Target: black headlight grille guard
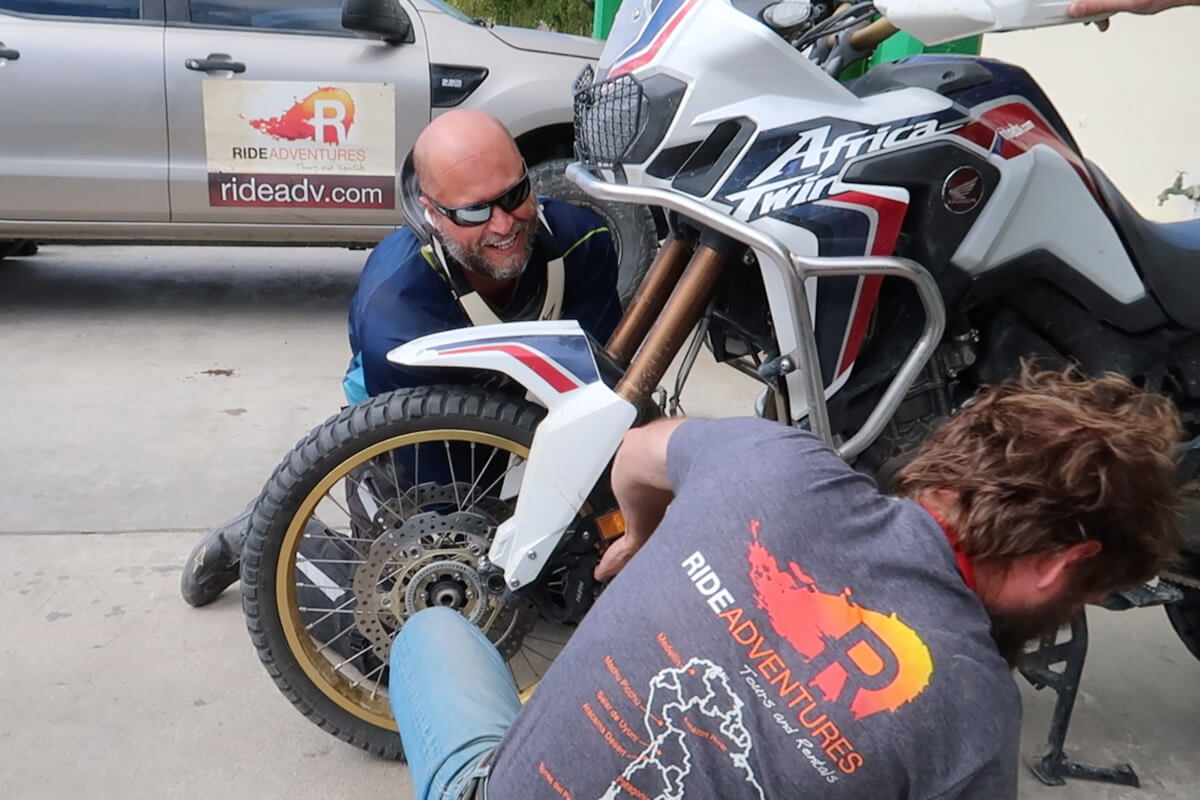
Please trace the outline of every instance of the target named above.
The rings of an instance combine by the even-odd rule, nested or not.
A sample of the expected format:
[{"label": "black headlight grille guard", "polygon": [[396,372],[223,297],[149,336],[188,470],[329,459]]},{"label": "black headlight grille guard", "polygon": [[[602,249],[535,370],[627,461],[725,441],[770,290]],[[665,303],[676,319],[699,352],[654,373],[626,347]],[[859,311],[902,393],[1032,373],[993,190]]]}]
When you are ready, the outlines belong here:
[{"label": "black headlight grille guard", "polygon": [[645,99],[641,86],[632,75],[625,75],[595,85],[593,68],[587,65],[576,79],[574,86],[574,116],[576,156],[582,163],[597,167],[614,167],[620,165],[624,156],[637,139],[643,125]]}]

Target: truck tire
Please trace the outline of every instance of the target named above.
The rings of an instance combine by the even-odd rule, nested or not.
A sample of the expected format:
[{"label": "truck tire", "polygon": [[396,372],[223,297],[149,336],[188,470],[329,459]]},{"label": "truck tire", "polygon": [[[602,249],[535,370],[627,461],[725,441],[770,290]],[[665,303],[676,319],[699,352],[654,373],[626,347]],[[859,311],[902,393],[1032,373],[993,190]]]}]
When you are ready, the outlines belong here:
[{"label": "truck tire", "polygon": [[15,239],[17,240],[0,240],[0,259],[8,257],[28,257],[36,254],[38,250],[37,244],[31,240]]},{"label": "truck tire", "polygon": [[535,163],[528,171],[537,193],[592,210],[604,220],[612,235],[618,258],[619,270],[617,287],[622,307],[628,306],[657,252],[658,244],[656,223],[648,207],[636,205],[601,201],[591,197],[566,178],[564,172],[571,159],[557,158]]}]

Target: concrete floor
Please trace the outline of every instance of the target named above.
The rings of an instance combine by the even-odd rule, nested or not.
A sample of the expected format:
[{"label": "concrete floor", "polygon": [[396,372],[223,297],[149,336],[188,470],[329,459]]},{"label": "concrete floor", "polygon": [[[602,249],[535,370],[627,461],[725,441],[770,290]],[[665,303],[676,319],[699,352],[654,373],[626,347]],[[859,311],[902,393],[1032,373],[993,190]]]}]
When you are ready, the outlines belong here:
[{"label": "concrete floor", "polygon": [[[347,251],[210,248],[47,247],[37,257],[0,262],[0,374],[7,376],[0,397],[0,478],[9,489],[0,496],[0,594],[8,611],[0,652],[0,797],[163,797],[412,796],[406,768],[355,751],[304,721],[275,690],[248,643],[235,591],[204,610],[189,609],[178,597],[179,566],[201,532],[241,509],[290,445],[341,404],[339,381],[347,358],[344,311],[365,254]],[[1200,798],[1194,743],[1200,738],[1200,665],[1174,637],[1160,609],[1115,614],[1093,609],[1091,653],[1069,743],[1074,754],[1099,762],[1130,761],[1143,777],[1143,789],[1128,789],[1077,782],[1049,790],[1022,773],[1022,798],[1132,800]],[[728,414],[744,409],[748,386],[707,369],[684,402],[691,411]],[[1026,707],[1023,753],[1033,753],[1043,740],[1053,697],[1024,688]]]}]

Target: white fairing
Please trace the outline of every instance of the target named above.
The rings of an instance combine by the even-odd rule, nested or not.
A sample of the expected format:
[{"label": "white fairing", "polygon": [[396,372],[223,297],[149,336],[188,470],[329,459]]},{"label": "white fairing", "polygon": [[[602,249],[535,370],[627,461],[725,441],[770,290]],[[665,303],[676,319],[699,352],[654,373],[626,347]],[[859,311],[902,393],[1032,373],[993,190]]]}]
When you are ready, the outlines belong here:
[{"label": "white fairing", "polygon": [[1121,303],[1127,304],[1143,298],[1147,291],[1114,228],[1075,170],[1061,155],[1045,145],[1037,145],[1028,151],[1007,161],[993,160],[1002,170],[1002,177],[992,198],[960,246],[953,259],[954,263],[973,275],[980,274],[1020,256],[1040,250],[1052,253]]},{"label": "white fairing", "polygon": [[502,568],[511,588],[517,588],[534,580],[608,464],[636,417],[636,409],[598,381],[573,393],[548,413],[536,430],[524,474],[524,482],[514,515],[500,526],[490,549],[489,560]]},{"label": "white fairing", "polygon": [[876,0],[875,7],[898,27],[927,45],[939,44],[961,38],[991,32],[1048,26],[1082,21],[1066,16],[1070,0],[953,0],[949,2],[930,2],[926,0]]},{"label": "white fairing", "polygon": [[[474,368],[508,375],[527,389],[549,411],[536,430],[523,474],[523,480],[514,515],[499,527],[488,558],[503,570],[510,587],[516,588],[534,580],[604,470],[636,416],[636,409],[601,382],[584,333],[575,321],[538,321],[473,327],[427,336],[396,348],[387,355],[391,362],[413,366]],[[554,359],[555,349],[575,355],[585,351],[591,368]]]}]

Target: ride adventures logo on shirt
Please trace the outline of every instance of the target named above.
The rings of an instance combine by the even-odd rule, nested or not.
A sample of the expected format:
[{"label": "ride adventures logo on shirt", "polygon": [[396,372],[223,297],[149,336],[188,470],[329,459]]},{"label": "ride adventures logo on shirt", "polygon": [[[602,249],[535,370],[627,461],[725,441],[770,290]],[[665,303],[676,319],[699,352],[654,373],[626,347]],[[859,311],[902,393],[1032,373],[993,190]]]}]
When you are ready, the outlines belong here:
[{"label": "ride adventures logo on shirt", "polygon": [[[795,561],[782,564],[760,536],[761,521],[751,519],[743,580],[719,573],[740,560],[723,559],[716,565],[699,549],[679,561],[680,569],[712,614],[707,624],[695,625],[692,613],[685,609],[686,629],[670,625],[654,634],[655,648],[640,646],[604,654],[599,685],[587,688],[578,702],[579,722],[595,732],[597,745],[616,757],[616,772],[607,773],[612,763],[606,755],[600,774],[580,774],[569,751],[538,753],[536,782],[561,800],[663,800],[717,792],[717,796],[761,798],[778,794],[779,768],[813,771],[816,782],[830,786],[845,782],[868,787],[880,737],[866,733],[922,694],[929,685],[934,667],[928,645],[895,614],[860,607],[849,588],[831,594]],[[796,773],[787,785],[814,785]],[[736,594],[748,588],[754,598],[742,604]]]},{"label": "ride adventures logo on shirt", "polygon": [[751,519],[747,559],[756,608],[766,613],[766,626],[760,622],[760,614],[737,603],[699,550],[680,564],[735,641],[743,649],[751,667],[766,681],[759,696],[766,706],[783,710],[774,717],[785,732],[804,731],[797,747],[819,749],[843,774],[850,775],[864,765],[865,757],[833,717],[848,710],[855,723],[882,712],[893,712],[917,698],[929,684],[934,669],[931,652],[920,636],[894,613],[888,614],[858,606],[849,587],[836,594],[824,592],[801,566],[790,561],[785,569],[759,538],[761,522]]}]

